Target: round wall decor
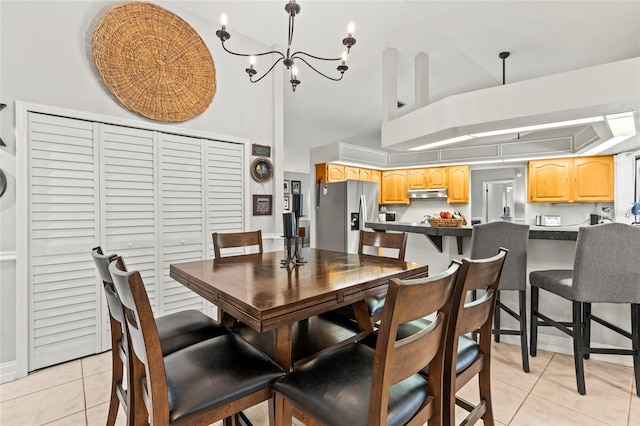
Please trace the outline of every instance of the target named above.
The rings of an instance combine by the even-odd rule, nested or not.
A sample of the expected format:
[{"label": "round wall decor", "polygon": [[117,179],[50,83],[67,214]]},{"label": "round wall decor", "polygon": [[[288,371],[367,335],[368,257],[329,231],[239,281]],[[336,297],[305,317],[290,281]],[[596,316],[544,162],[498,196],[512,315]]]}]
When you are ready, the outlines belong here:
[{"label": "round wall decor", "polygon": [[250,171],[252,178],[258,182],[267,182],[272,178],[274,170],[273,169],[273,164],[267,158],[259,157],[252,162]]},{"label": "round wall decor", "polygon": [[202,39],[192,27],[178,16],[156,5],[142,2],[133,2],[115,5],[100,21],[93,34],[92,49],[95,62],[101,77],[108,88],[119,101],[129,109],[148,118],[160,121],[175,122],[188,120],[205,111],[211,103],[216,90],[215,67],[210,53]]}]

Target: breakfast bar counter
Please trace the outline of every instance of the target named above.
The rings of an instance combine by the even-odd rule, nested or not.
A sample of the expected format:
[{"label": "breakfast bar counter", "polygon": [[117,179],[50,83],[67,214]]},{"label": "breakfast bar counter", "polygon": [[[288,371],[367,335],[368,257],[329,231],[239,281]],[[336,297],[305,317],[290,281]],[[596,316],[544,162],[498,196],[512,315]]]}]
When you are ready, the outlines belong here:
[{"label": "breakfast bar counter", "polygon": [[[434,227],[426,223],[396,222],[366,222],[364,227],[378,231],[392,231],[422,234],[426,236],[441,254],[443,246],[442,238],[447,236],[456,237],[458,250],[458,254],[463,254],[463,237],[471,237],[473,228],[469,226],[457,227]],[[577,241],[578,227],[549,227],[531,226],[528,239]]]}]

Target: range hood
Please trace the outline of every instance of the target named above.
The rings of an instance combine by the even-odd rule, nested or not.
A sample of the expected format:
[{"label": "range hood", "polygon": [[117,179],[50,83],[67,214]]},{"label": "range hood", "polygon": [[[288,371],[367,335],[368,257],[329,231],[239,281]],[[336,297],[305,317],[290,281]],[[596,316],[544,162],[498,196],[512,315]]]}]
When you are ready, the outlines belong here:
[{"label": "range hood", "polygon": [[408,197],[411,199],[447,199],[447,189],[421,189],[419,190],[408,190]]}]

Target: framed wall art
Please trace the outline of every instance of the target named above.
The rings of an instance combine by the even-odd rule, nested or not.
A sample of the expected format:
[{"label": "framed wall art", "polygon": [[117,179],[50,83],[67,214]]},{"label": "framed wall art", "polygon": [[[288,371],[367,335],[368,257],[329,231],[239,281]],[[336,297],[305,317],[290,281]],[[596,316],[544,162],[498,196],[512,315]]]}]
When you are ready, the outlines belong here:
[{"label": "framed wall art", "polygon": [[284,184],[283,189],[284,194],[289,194],[290,192],[290,181],[288,180],[284,180]]},{"label": "framed wall art", "polygon": [[290,210],[289,196],[285,196],[283,200],[283,210],[288,211]]},{"label": "framed wall art", "polygon": [[270,180],[273,176],[274,169],[273,165],[269,159],[263,157],[259,157],[254,160],[251,165],[250,169],[251,175],[254,180],[258,182],[266,182]]},{"label": "framed wall art", "polygon": [[300,194],[301,192],[301,181],[296,181],[292,180],[291,182],[291,186],[292,194]]},{"label": "framed wall art", "polygon": [[253,195],[253,216],[272,215],[272,195]]}]

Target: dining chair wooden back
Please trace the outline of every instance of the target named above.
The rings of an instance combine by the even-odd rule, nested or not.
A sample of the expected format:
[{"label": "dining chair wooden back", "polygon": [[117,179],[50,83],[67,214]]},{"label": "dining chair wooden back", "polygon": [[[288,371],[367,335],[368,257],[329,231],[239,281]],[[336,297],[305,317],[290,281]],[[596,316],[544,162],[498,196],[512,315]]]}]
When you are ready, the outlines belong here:
[{"label": "dining chair wooden back", "polygon": [[407,234],[403,232],[394,233],[369,231],[360,230],[359,235],[359,239],[358,254],[372,254],[367,252],[367,247],[371,247],[375,249],[379,252],[385,249],[388,250],[392,250],[397,254],[394,256],[384,255],[384,257],[392,258],[401,261],[405,261],[405,256],[407,241]]},{"label": "dining chair wooden back", "polygon": [[206,340],[179,350],[167,356],[163,356],[157,327],[143,281],[138,271],[126,272],[116,258],[110,265],[109,269],[122,304],[129,338],[131,379],[139,391],[134,393],[134,424],[164,425],[177,424],[208,425],[222,419],[231,424],[231,418],[245,409],[272,398],[271,382],[283,374],[282,370],[263,353],[235,334],[227,334]]},{"label": "dining chair wooden back", "polygon": [[[129,372],[129,352],[123,307],[119,296],[115,288],[109,268],[111,261],[117,260],[120,269],[127,270],[124,258],[116,255],[104,255],[101,247],[97,247],[92,250],[92,257],[102,280],[110,316],[110,321],[112,345],[112,378],[111,393],[107,424],[109,426],[115,424],[119,402],[122,406],[125,414],[130,419],[129,413],[132,412],[132,394],[135,390],[131,380],[126,381],[129,385],[125,388],[123,379],[125,371]],[[225,334],[231,334],[230,330],[202,312],[195,310],[186,310],[159,317],[155,319],[158,331],[162,353],[165,356],[195,343]]]},{"label": "dining chair wooden back", "polygon": [[212,234],[214,251],[214,259],[222,258],[221,249],[228,249],[249,247],[253,246],[257,246],[257,253],[250,253],[254,255],[258,255],[263,253],[262,234],[260,230],[255,231],[228,233],[221,233],[215,232]]},{"label": "dining chair wooden back", "polygon": [[123,410],[128,419],[128,416],[130,404],[128,400],[128,395],[124,380],[127,362],[127,349],[126,332],[124,322],[124,314],[122,305],[114,286],[108,269],[110,262],[116,259],[117,255],[104,255],[101,247],[92,248],[92,256],[101,279],[105,293],[109,315],[111,336],[112,374],[109,409],[107,415],[106,426],[113,426],[115,423],[119,406],[122,405]]},{"label": "dining chair wooden back", "polygon": [[[452,313],[454,288],[460,264],[454,261],[448,270],[433,277],[407,280],[391,279],[388,289],[387,297],[378,334],[378,341],[375,349],[360,343],[354,343],[333,349],[322,354],[314,360],[297,368],[290,374],[276,381],[276,424],[290,425],[293,416],[307,425],[417,425],[441,423],[442,383],[445,348],[444,337]],[[413,335],[403,338],[397,338],[399,325],[433,314],[435,318],[430,326]],[[430,364],[428,380],[418,373]]]},{"label": "dining chair wooden back", "polygon": [[[453,296],[452,318],[446,334],[443,388],[443,414],[444,424],[455,424],[455,404],[470,412],[462,424],[471,425],[482,419],[485,425],[494,425],[491,394],[491,367],[492,319],[502,270],[508,250],[500,248],[497,255],[484,259],[464,259],[462,264]],[[456,392],[472,379],[478,374],[480,402],[474,405],[456,396]],[[483,292],[482,296],[467,303],[467,295],[474,290]],[[467,337],[467,334],[478,330],[479,342]]]}]

